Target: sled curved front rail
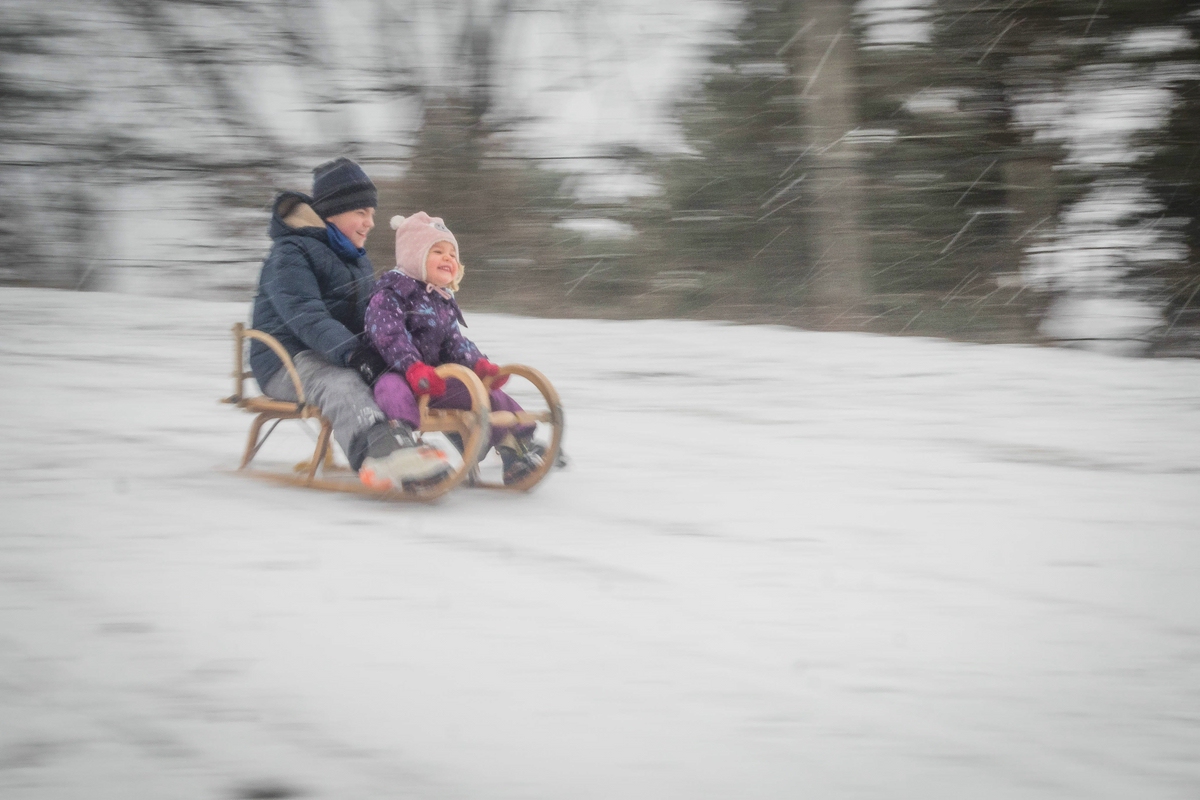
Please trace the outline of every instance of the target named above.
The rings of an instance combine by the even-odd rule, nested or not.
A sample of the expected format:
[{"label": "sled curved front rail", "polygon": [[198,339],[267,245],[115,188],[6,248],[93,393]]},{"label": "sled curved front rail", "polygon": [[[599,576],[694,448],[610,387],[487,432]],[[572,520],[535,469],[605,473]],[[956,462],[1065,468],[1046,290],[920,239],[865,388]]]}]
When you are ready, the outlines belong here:
[{"label": "sled curved front rail", "polygon": [[[477,478],[473,485],[489,489],[513,491],[529,491],[543,480],[554,466],[559,456],[565,427],[565,415],[558,393],[548,379],[537,369],[521,364],[510,364],[500,367],[497,377],[507,375],[523,378],[532,384],[542,396],[548,410],[540,412],[520,412],[492,411],[489,416],[490,426],[507,428],[519,425],[547,424],[550,429],[550,439],[540,467],[516,483],[506,484],[487,482]],[[484,384],[489,390],[494,379],[489,377]]]}]

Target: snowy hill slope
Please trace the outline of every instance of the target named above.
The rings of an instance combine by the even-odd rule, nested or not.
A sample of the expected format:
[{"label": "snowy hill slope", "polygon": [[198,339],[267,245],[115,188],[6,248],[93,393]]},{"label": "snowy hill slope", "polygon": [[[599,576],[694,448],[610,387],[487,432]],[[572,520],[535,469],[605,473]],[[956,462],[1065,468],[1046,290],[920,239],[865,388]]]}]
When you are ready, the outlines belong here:
[{"label": "snowy hill slope", "polygon": [[[553,379],[566,405],[571,466],[525,497],[461,490],[434,507],[400,506],[261,484],[232,476],[250,417],[215,402],[230,391],[230,324],[245,317],[246,305],[11,289],[0,291],[4,479],[0,495],[0,794],[6,798],[254,797],[577,798],[1186,798],[1200,790],[1200,626],[1200,363],[1126,360],[1077,352],[682,322],[556,321],[469,314],[470,334],[494,360],[533,363]],[[279,457],[309,441],[296,429]]]}]

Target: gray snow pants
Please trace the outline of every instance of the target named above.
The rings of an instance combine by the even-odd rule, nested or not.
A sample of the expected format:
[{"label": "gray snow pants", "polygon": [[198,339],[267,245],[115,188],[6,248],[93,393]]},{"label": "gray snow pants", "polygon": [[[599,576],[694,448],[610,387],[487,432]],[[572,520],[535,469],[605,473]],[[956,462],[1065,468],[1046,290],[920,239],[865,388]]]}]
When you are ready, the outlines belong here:
[{"label": "gray snow pants", "polygon": [[[335,365],[315,351],[307,350],[293,355],[293,362],[299,375],[308,403],[318,406],[323,414],[332,424],[334,438],[341,447],[353,468],[357,470],[366,454],[365,437],[358,437],[377,422],[388,419],[376,404],[372,392],[356,370]],[[277,399],[293,402],[298,400],[291,380],[286,369],[280,368],[268,381],[263,390],[265,394]]]}]

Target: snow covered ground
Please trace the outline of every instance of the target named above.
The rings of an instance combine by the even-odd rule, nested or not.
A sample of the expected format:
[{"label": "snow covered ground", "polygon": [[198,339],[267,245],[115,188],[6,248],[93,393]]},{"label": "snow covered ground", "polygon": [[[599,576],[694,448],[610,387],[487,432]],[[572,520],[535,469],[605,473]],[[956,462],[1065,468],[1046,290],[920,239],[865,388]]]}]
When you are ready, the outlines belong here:
[{"label": "snow covered ground", "polygon": [[556,381],[568,412],[567,449],[575,462],[528,496],[460,490],[432,508],[264,485],[232,475],[250,418],[215,401],[230,392],[230,324],[245,317],[246,305],[8,288],[0,292],[3,482],[0,494],[0,793],[6,800],[170,798],[764,799],[793,798],[1196,798],[1200,788],[1200,362],[1123,360],[1094,353],[702,323],[565,321],[469,314],[470,333],[495,360],[533,363]]}]

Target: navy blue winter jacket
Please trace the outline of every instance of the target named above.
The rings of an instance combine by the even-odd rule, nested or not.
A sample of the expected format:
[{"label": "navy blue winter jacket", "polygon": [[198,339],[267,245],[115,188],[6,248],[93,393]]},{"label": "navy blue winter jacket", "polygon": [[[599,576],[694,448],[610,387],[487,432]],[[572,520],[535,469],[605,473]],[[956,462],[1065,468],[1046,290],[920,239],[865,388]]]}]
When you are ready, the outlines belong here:
[{"label": "navy blue winter jacket", "polygon": [[[268,232],[274,243],[263,264],[253,310],[252,326],[274,336],[292,356],[306,349],[317,351],[334,364],[346,366],[350,355],[358,346],[363,329],[364,313],[374,285],[374,272],[368,257],[339,256],[329,245],[325,224],[311,207],[311,197],[295,192],[283,192],[276,198]],[[250,365],[259,386],[263,387],[282,366],[280,359],[266,346],[255,340],[251,344]]]}]

